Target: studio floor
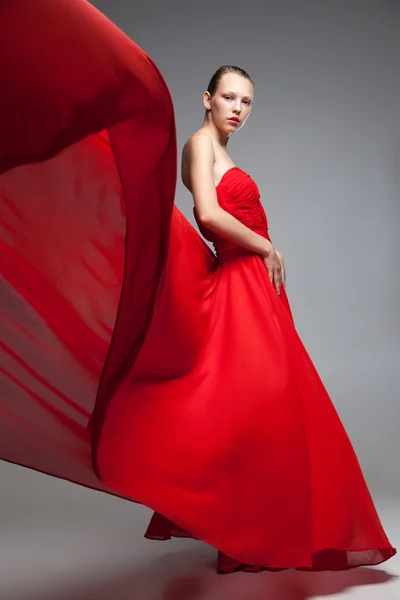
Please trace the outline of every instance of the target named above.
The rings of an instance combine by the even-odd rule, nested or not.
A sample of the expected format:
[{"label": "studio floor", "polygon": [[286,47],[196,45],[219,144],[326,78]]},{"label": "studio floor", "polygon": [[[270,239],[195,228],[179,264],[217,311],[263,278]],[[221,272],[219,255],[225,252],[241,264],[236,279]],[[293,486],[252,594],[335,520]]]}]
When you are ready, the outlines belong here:
[{"label": "studio floor", "polygon": [[[184,539],[157,542],[144,539],[142,534],[152,513],[146,508],[8,464],[0,461],[0,600],[269,600],[346,599],[359,600],[395,600],[400,598],[400,559],[397,555],[387,562],[372,568],[359,568],[344,572],[305,573],[291,570],[274,573],[216,575],[216,551],[200,542]],[[390,495],[372,493],[385,528],[393,545],[400,549],[400,499]]]}]

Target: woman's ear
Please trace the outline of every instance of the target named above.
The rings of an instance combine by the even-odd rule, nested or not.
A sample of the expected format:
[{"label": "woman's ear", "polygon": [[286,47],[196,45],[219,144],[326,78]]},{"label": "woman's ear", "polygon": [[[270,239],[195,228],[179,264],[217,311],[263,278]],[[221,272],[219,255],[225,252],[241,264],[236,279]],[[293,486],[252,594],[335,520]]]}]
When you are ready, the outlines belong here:
[{"label": "woman's ear", "polygon": [[203,103],[206,109],[209,110],[211,109],[211,100],[210,93],[207,91],[206,90],[203,94]]}]

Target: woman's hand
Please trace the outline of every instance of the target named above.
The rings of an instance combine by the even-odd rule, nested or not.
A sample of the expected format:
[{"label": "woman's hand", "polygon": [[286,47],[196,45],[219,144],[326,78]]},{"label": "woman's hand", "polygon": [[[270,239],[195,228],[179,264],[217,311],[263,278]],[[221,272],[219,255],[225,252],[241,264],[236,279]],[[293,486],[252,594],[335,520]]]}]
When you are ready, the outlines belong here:
[{"label": "woman's hand", "polygon": [[279,295],[281,286],[286,284],[286,274],[283,259],[281,253],[271,246],[267,256],[263,257],[263,260],[268,272],[270,279]]}]

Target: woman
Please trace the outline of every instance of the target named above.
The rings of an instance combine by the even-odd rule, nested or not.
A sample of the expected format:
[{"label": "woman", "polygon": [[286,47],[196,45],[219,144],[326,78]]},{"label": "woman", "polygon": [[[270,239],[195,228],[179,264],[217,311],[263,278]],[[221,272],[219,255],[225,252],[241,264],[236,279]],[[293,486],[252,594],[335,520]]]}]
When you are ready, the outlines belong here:
[{"label": "woman", "polygon": [[[248,74],[234,66],[218,70],[203,98],[207,114],[202,128],[186,143],[182,158],[182,179],[194,197],[196,218],[205,237],[215,245],[216,257],[174,205],[176,145],[172,104],[163,79],[150,59],[91,6],[81,1],[37,2],[27,7],[17,0],[0,19],[6,52],[13,57],[12,67],[1,72],[5,93],[0,160],[2,207],[0,236],[4,289],[2,341],[5,384],[1,400],[0,457],[144,504],[155,511],[145,537],[162,540],[174,535],[200,538],[219,550],[218,571],[278,569],[342,569],[385,561],[395,553],[382,528],[353,449],[327,393],[295,330],[284,286],[284,262],[269,240],[268,225],[256,183],[230,160],[226,152],[227,140],[249,116],[254,89]],[[28,34],[34,27],[39,43],[31,47]],[[32,90],[31,103],[26,105],[26,90]]]}]

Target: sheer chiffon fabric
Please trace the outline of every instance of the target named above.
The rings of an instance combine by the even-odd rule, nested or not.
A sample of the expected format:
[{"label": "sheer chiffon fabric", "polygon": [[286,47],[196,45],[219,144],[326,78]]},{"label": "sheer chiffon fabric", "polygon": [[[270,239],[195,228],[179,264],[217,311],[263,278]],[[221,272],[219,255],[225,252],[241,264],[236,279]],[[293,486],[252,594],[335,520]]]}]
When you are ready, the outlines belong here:
[{"label": "sheer chiffon fabric", "polygon": [[[13,0],[0,7],[0,33],[3,45],[0,156],[0,316],[0,458],[143,504],[156,511],[145,535],[153,540],[177,536],[198,538],[219,549],[218,572],[288,568],[339,569],[382,562],[395,553],[384,532],[350,442],[327,393],[295,329],[286,292],[277,296],[260,257],[232,244],[201,227],[203,235],[214,244],[215,256],[174,204],[177,169],[175,122],[171,97],[160,73],[149,56],[85,0]],[[237,166],[225,174],[216,190],[222,207],[262,235],[269,237],[267,220],[256,183]]]},{"label": "sheer chiffon fabric", "polygon": [[[1,341],[0,456],[4,459],[105,491],[92,466],[91,443],[99,436],[104,406],[138,353],[151,317],[156,291],[165,262],[176,181],[176,144],[173,108],[167,87],[150,57],[85,0],[40,0],[30,3],[18,0],[1,4],[0,18],[3,60],[0,65],[3,88],[0,118],[0,181]],[[92,437],[86,428],[96,405],[96,419],[91,419]]]}]

